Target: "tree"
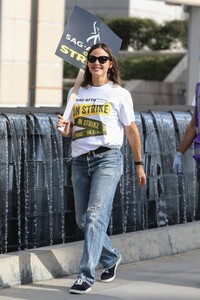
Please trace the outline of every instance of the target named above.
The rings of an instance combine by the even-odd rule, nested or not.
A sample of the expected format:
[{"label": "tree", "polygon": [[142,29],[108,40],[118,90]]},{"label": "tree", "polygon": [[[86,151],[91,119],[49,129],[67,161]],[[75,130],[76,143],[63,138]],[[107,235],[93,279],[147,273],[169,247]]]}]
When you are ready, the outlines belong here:
[{"label": "tree", "polygon": [[169,21],[163,24],[159,24],[153,20],[149,19],[131,18],[120,18],[118,19],[114,19],[107,21],[107,25],[122,39],[122,50],[127,50],[128,46],[130,46],[135,50],[141,50],[146,48],[152,50],[165,50],[170,49],[175,46],[179,43],[183,48],[187,48],[187,22],[179,20]]},{"label": "tree", "polygon": [[168,35],[170,35],[172,39],[172,42],[170,43],[175,43],[179,41],[182,44],[183,48],[187,48],[188,33],[187,28],[187,23],[186,21],[178,20],[172,20],[174,21],[169,21],[165,23],[164,27],[166,32],[168,32]]},{"label": "tree", "polygon": [[122,43],[121,50],[127,50],[127,49],[130,44],[131,33],[134,29],[133,25],[130,20],[130,18],[119,18],[117,19],[113,19],[107,22],[107,25],[122,39]]}]

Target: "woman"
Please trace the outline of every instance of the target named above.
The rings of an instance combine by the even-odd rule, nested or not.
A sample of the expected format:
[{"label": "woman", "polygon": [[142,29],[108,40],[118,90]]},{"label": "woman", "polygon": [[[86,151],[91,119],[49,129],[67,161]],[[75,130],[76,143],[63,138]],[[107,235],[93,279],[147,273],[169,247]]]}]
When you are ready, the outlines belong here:
[{"label": "woman", "polygon": [[117,266],[119,265],[121,259],[121,255],[119,251],[113,247],[110,239],[106,233],[109,223],[113,200],[118,183],[122,174],[123,164],[122,155],[120,149],[123,142],[124,128],[134,156],[139,185],[143,187],[146,183],[146,176],[144,172],[141,151],[141,143],[139,133],[136,125],[132,99],[130,93],[120,86],[120,79],[119,68],[115,58],[110,48],[102,42],[93,46],[88,52],[87,61],[84,77],[75,102],[70,120],[64,120],[62,116],[58,115],[57,127],[61,127],[65,126],[65,130],[60,133],[64,136],[72,136],[72,181],[74,192],[76,216],[76,221],[78,225],[84,232],[84,249],[78,272],[77,279],[70,290],[71,293],[82,294],[90,291],[95,279],[95,270],[99,262],[106,269],[101,275],[101,281],[106,282],[110,282],[115,278]]}]

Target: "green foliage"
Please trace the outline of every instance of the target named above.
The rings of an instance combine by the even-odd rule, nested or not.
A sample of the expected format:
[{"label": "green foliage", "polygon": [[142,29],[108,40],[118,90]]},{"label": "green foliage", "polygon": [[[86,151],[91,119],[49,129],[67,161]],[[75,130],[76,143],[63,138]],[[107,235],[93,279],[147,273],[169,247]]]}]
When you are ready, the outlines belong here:
[{"label": "green foliage", "polygon": [[173,40],[170,35],[168,35],[165,29],[165,27],[159,27],[154,31],[154,35],[153,37],[148,43],[148,45],[149,49],[154,50],[165,50],[170,49],[171,44]]},{"label": "green foliage", "polygon": [[107,21],[107,25],[122,39],[122,50],[127,50],[128,46],[130,46],[135,50],[140,50],[146,47],[151,50],[163,50],[170,49],[172,45],[176,45],[179,41],[183,48],[187,48],[187,22],[180,20],[169,21],[163,24],[159,24],[151,19],[129,18],[118,18]]},{"label": "green foliage", "polygon": [[[138,79],[150,80],[155,81],[159,81],[163,80],[176,65],[180,60],[183,56],[183,54],[178,54],[175,56],[169,54],[147,55],[134,56],[134,53],[132,57],[125,57],[121,55],[119,56],[118,61],[121,71],[123,80]],[[76,77],[78,72],[77,68],[66,62],[64,64],[64,78],[72,79]]]},{"label": "green foliage", "polygon": [[148,46],[150,40],[151,41],[152,40],[154,36],[154,32],[157,30],[158,26],[155,21],[154,21],[150,19],[140,19],[134,20],[133,18],[133,21],[135,29],[131,34],[130,45],[133,49],[137,50],[141,50],[145,48],[145,46]]},{"label": "green foliage", "polygon": [[174,42],[179,41],[181,42],[183,47],[186,48],[187,48],[188,32],[187,27],[187,23],[186,21],[174,20],[175,21],[170,21],[166,22],[164,26],[166,31],[166,33],[167,31],[169,36],[170,34]]},{"label": "green foliage", "polygon": [[154,55],[142,56],[138,57],[138,56],[130,58],[119,57],[118,61],[120,66],[121,71],[123,80],[138,79],[150,80],[155,81],[162,81],[176,65],[180,60],[183,56],[182,54],[174,56],[168,54],[162,55]]},{"label": "green foliage", "polygon": [[114,19],[110,21],[107,22],[107,24],[122,40],[122,45],[121,49],[126,50],[130,45],[135,50],[139,50],[143,49],[145,45],[148,45],[149,40],[151,40],[153,36],[154,32],[157,28],[158,26],[155,21],[154,21],[150,19],[130,18],[120,18],[118,19]]},{"label": "green foliage", "polygon": [[76,78],[78,71],[77,67],[74,66],[65,61],[64,62],[64,75],[63,73],[64,78],[66,78],[71,79]]},{"label": "green foliage", "polygon": [[121,48],[122,50],[126,50],[128,47],[130,43],[131,36],[131,32],[134,30],[134,26],[131,21],[130,23],[130,18],[121,18],[117,19],[114,19],[108,22],[107,24],[116,34],[117,35],[122,39],[122,44]]}]

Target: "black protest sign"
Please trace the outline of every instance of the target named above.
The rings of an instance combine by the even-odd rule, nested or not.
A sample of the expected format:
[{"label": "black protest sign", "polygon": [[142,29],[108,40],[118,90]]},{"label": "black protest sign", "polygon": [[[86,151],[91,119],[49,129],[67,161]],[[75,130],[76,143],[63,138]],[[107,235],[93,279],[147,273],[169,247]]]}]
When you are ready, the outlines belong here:
[{"label": "black protest sign", "polygon": [[71,64],[75,66],[80,69],[84,69],[86,61],[87,53],[92,46],[100,42],[108,45],[112,50],[116,58],[118,56],[121,45],[122,40],[100,19],[92,13],[84,9],[77,5],[74,5],[63,34],[59,43],[55,54],[62,58]]}]

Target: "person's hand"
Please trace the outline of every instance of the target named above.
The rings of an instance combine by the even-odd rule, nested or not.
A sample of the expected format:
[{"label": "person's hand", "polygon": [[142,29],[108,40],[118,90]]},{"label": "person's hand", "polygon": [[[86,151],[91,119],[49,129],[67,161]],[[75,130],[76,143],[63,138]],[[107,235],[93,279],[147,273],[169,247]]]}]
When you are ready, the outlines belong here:
[{"label": "person's hand", "polygon": [[173,171],[175,175],[178,175],[183,173],[182,167],[182,163],[183,155],[181,152],[176,152],[173,163]]},{"label": "person's hand", "polygon": [[146,175],[144,171],[144,169],[142,165],[137,165],[136,168],[137,175],[139,183],[139,186],[142,187],[146,185]]},{"label": "person's hand", "polygon": [[62,129],[63,127],[63,130],[59,130],[59,131],[61,134],[61,135],[65,137],[70,136],[71,132],[70,121],[68,120],[64,120],[62,115],[57,115],[58,121],[57,119],[57,124],[56,124],[58,129],[60,128]]}]

